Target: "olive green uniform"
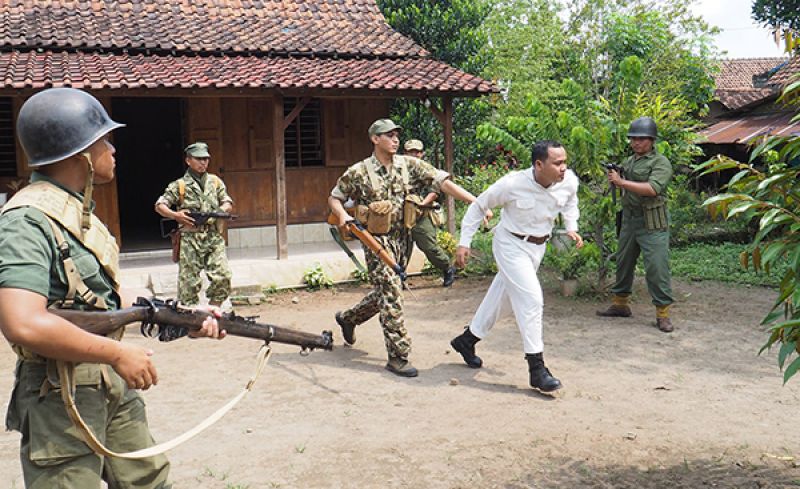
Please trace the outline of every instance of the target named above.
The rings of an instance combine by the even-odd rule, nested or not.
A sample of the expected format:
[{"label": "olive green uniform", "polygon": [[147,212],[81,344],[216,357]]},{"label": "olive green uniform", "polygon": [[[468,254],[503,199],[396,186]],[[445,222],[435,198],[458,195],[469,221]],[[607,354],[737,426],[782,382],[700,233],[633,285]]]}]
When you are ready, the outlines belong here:
[{"label": "olive green uniform", "polygon": [[[352,199],[356,205],[368,205],[373,202],[388,200],[392,205],[392,224],[389,233],[374,236],[396,261],[400,262],[406,251],[406,233],[402,220],[405,195],[422,193],[423,189],[432,188],[438,192],[440,185],[449,175],[414,157],[394,155],[392,166],[387,170],[374,155],[349,167],[339,179],[330,195],[343,202]],[[364,246],[369,276],[374,289],[357,304],[340,315],[346,323],[358,325],[366,321],[378,313],[389,357],[406,359],[411,349],[411,339],[404,325],[402,288],[401,279],[370,250]],[[368,164],[377,178],[377,187],[373,185],[367,168]],[[401,170],[404,165],[407,171]]]},{"label": "olive green uniform", "polygon": [[[232,275],[227,259],[224,238],[215,219],[211,218],[206,224],[189,229],[181,229],[178,287],[178,300],[185,305],[197,305],[202,285],[201,272],[205,271],[210,285],[205,293],[211,303],[220,304],[230,296]],[[222,180],[216,176],[208,173],[199,176],[188,168],[183,177],[170,183],[161,197],[156,201],[178,210],[186,209],[196,212],[219,212],[224,202],[233,203]],[[179,181],[183,182],[184,194],[182,199]]]},{"label": "olive green uniform", "polygon": [[431,213],[437,212],[431,209],[425,209],[422,214],[417,220],[416,224],[411,230],[411,235],[413,240],[416,245],[424,254],[428,260],[432,265],[443,273],[450,267],[450,258],[447,254],[438,244],[437,240],[438,230],[432,219]]},{"label": "olive green uniform", "polygon": [[[5,427],[22,433],[20,456],[25,484],[28,489],[71,488],[97,488],[104,479],[110,488],[170,488],[168,481],[169,464],[163,455],[137,460],[111,459],[98,456],[83,441],[67,415],[60,393],[60,385],[53,362],[20,347],[13,346],[20,358],[17,363],[14,389],[8,407]],[[8,210],[0,218],[0,287],[28,290],[47,297],[49,306],[67,297],[68,282],[51,227],[43,213],[31,206]],[[76,385],[75,398],[79,412],[98,438],[112,451],[125,452],[154,445],[147,424],[143,400],[138,392],[128,389],[123,379],[107,365],[84,363],[75,368]],[[61,227],[69,246],[70,255],[86,286],[111,309],[120,308],[120,298],[110,278],[96,257],[82,243]],[[35,171],[30,180],[55,183]],[[75,308],[85,308],[86,304],[76,297]],[[73,196],[82,201],[82,196],[69,192]]]},{"label": "olive green uniform", "polygon": [[654,150],[640,157],[631,156],[622,163],[624,179],[632,181],[649,183],[658,195],[654,197],[646,197],[630,192],[624,192],[622,199],[622,224],[618,241],[616,282],[610,290],[614,295],[624,297],[630,296],[632,289],[636,265],[640,252],[643,256],[647,286],[655,306],[667,306],[673,303],[669,262],[669,222],[665,194],[673,173],[672,165],[665,157]]}]

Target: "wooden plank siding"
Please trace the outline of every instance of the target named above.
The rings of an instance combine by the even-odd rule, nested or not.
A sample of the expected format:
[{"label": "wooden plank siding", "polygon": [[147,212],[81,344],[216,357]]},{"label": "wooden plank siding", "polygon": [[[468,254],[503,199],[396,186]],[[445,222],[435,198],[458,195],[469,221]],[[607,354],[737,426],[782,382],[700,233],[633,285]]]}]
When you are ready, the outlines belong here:
[{"label": "wooden plank siding", "polygon": [[[209,171],[219,174],[223,178],[236,205],[235,211],[239,217],[230,227],[248,227],[277,224],[277,212],[275,198],[274,106],[272,98],[187,98],[187,143],[200,140],[207,142],[212,156]],[[374,120],[388,115],[391,99],[336,99],[322,99],[322,120],[325,167],[286,168],[286,200],[288,225],[324,221],[327,215],[327,196],[338,178],[349,165],[371,155],[372,146],[367,136],[367,129]]]}]

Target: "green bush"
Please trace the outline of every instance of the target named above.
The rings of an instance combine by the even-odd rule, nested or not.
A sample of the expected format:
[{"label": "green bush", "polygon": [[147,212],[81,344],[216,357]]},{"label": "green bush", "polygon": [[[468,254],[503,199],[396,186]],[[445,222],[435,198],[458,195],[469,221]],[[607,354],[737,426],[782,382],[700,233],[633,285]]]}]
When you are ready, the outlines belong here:
[{"label": "green bush", "polygon": [[565,249],[557,249],[552,243],[548,243],[546,252],[542,266],[555,270],[564,279],[576,279],[586,274],[591,270],[596,269],[600,259],[600,252],[597,246],[591,243],[587,243],[580,249],[576,248],[573,244],[569,243]]},{"label": "green bush", "polygon": [[306,271],[303,276],[303,280],[309,289],[314,290],[325,288],[329,288],[334,285],[332,280],[325,272],[320,263],[316,263],[313,267]]},{"label": "green bush", "polygon": [[777,287],[788,267],[788,263],[784,263],[770,269],[768,273],[763,270],[757,271],[752,268],[743,268],[741,261],[741,254],[748,250],[748,245],[735,243],[718,243],[714,244],[696,243],[680,248],[672,249],[670,253],[670,264],[672,275],[678,277],[683,277],[695,280],[712,280],[753,285]]}]

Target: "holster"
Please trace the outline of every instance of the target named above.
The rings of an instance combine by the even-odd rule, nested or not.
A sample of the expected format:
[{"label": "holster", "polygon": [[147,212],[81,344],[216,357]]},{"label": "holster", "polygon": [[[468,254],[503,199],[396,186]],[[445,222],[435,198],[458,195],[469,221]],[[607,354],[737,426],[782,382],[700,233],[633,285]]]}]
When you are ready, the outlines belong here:
[{"label": "holster", "polygon": [[404,202],[403,211],[403,222],[406,229],[412,229],[416,224],[418,219],[422,214],[422,209],[419,207],[422,203],[422,199],[417,195],[407,195]]},{"label": "holster", "polygon": [[666,199],[662,196],[657,196],[657,197],[645,199],[642,205],[642,209],[645,221],[645,228],[649,231],[662,231],[667,229],[669,224],[668,221]]},{"label": "holster", "polygon": [[388,233],[391,229],[392,225],[392,203],[388,200],[371,202],[368,206],[367,227],[368,231],[374,235],[380,235]]},{"label": "holster", "polygon": [[171,255],[173,263],[178,263],[180,258],[180,247],[181,233],[178,229],[174,229],[168,233],[170,238],[172,249],[172,255]]}]

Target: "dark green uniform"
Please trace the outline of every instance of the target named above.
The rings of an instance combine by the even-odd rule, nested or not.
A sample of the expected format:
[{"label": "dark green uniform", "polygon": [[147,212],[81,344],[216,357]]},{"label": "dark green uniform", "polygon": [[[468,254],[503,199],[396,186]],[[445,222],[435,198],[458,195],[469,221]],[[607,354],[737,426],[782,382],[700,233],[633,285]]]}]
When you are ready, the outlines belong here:
[{"label": "dark green uniform", "polygon": [[622,199],[622,224],[616,256],[616,282],[610,290],[616,296],[625,297],[631,295],[636,263],[641,252],[643,256],[648,290],[655,306],[667,306],[673,303],[669,265],[669,228],[665,194],[673,173],[671,162],[654,150],[640,157],[631,156],[622,163],[624,179],[638,182],[648,182],[657,193],[655,197],[640,196],[632,192],[624,192]]},{"label": "dark green uniform", "polygon": [[[20,359],[17,363],[15,385],[7,411],[6,428],[22,432],[20,457],[26,488],[98,488],[102,477],[110,488],[157,488],[170,487],[167,481],[169,465],[164,455],[138,460],[99,458],[83,441],[68,416],[61,397],[58,377],[53,362],[15,345]],[[0,215],[0,288],[12,288],[28,290],[48,298],[48,305],[63,300],[67,294],[67,279],[52,230],[43,213],[37,209],[23,206]],[[154,445],[148,429],[143,400],[138,392],[128,389],[124,380],[109,366],[84,363],[75,368],[76,387],[75,399],[79,411],[94,433],[110,449],[120,453]],[[111,280],[96,257],[69,233],[63,230],[73,260],[86,286],[112,309],[120,308],[120,299]],[[49,180],[38,173],[33,173],[31,181]],[[86,306],[76,298],[76,307]],[[80,195],[69,192],[81,201]]]},{"label": "dark green uniform", "polygon": [[[330,195],[344,202],[350,198],[358,205],[368,205],[373,202],[388,200],[392,203],[392,225],[389,233],[374,237],[383,245],[396,261],[400,261],[406,252],[405,230],[402,221],[404,197],[409,193],[419,194],[423,189],[432,188],[438,191],[440,184],[448,177],[447,173],[439,171],[429,164],[416,158],[396,155],[389,171],[373,156],[349,167],[339,179]],[[404,325],[402,288],[401,279],[370,250],[364,246],[370,280],[375,288],[356,305],[340,314],[345,323],[359,325],[379,313],[386,347],[390,357],[406,359],[411,349],[411,340]],[[372,183],[366,166],[370,166],[377,178],[377,188]],[[405,164],[407,183],[401,169]]]},{"label": "dark green uniform", "polygon": [[437,240],[438,228],[433,222],[430,214],[437,211],[430,209],[425,209],[423,213],[417,220],[416,224],[411,230],[411,234],[413,241],[416,245],[424,254],[428,260],[432,265],[443,273],[450,267],[450,258],[447,254],[438,244]]}]

